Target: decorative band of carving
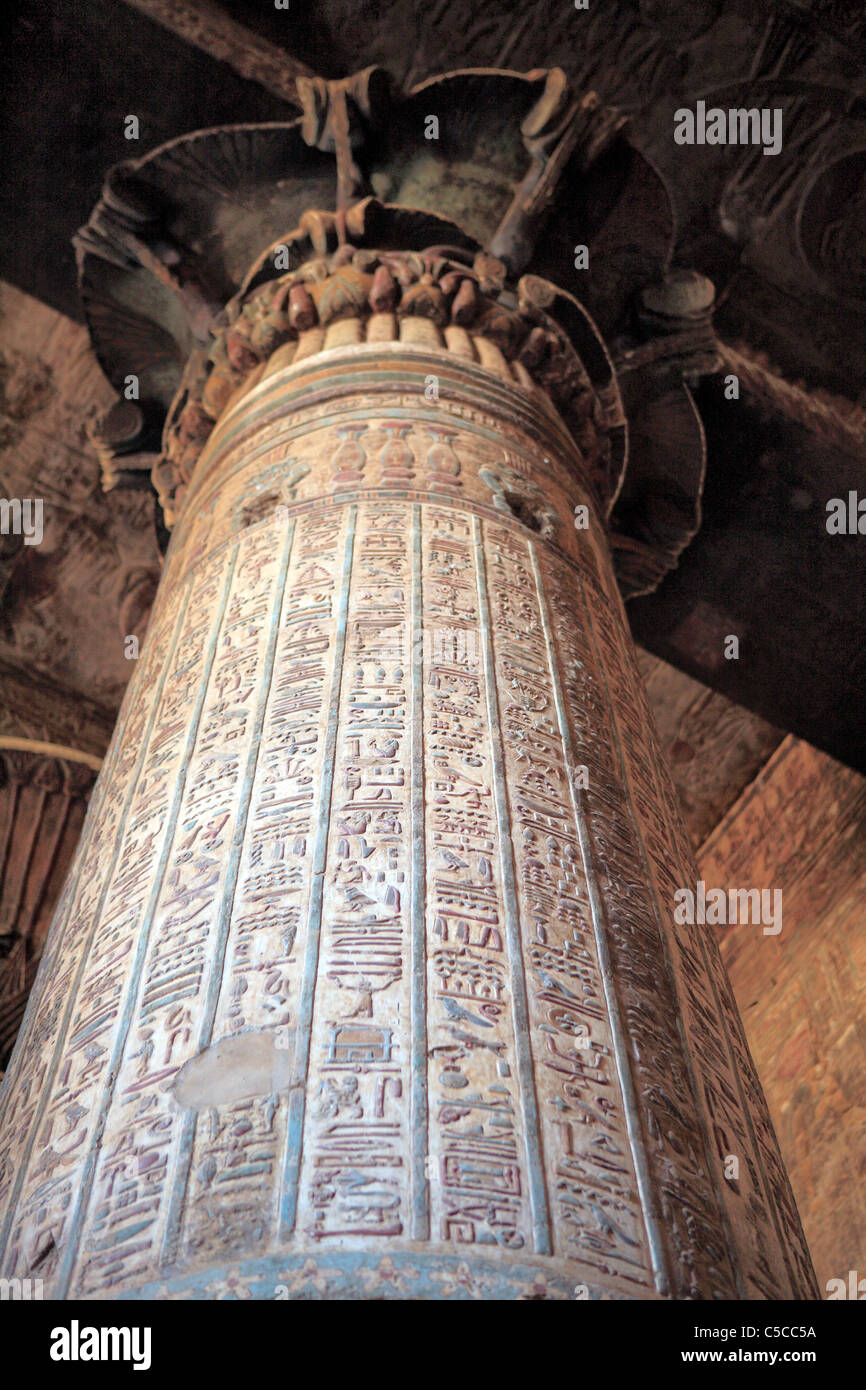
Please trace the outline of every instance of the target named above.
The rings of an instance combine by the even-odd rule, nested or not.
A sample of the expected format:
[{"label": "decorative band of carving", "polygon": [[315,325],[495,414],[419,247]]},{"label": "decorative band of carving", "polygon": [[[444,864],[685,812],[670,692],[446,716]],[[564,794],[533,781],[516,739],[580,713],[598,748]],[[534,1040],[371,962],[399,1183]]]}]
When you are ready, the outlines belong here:
[{"label": "decorative band of carving", "polygon": [[[291,344],[275,353],[261,374],[252,375],[247,385],[227,405],[200,456],[188,492],[200,502],[218,480],[222,484],[224,459],[252,440],[261,428],[271,426],[291,440],[315,427],[323,414],[352,414],[373,405],[388,413],[411,399],[413,407],[440,418],[444,429],[453,415],[457,421],[480,412],[497,427],[507,423],[551,456],[534,461],[533,468],[542,475],[554,474],[592,485],[583,456],[546,395],[538,390],[513,391],[520,365],[503,362],[497,373],[477,361],[444,352],[441,346],[403,339],[395,342],[369,340],[342,347],[332,346],[314,354],[299,355],[304,344]],[[427,321],[403,320],[413,336],[416,325],[427,325]]]},{"label": "decorative band of carving", "polygon": [[[577,556],[576,507],[581,504],[587,528],[579,534],[588,545],[603,544],[605,525],[585,475],[584,460],[544,392],[515,390],[513,383],[465,359],[397,342],[360,344],[317,354],[281,367],[279,350],[270,361],[266,374],[226,408],[199,459],[176,529],[165,573],[173,583],[206,555],[280,508],[287,526],[294,517],[335,504],[407,501],[454,504],[507,525],[517,524],[571,560]],[[425,389],[434,380],[440,398],[429,400]]]}]

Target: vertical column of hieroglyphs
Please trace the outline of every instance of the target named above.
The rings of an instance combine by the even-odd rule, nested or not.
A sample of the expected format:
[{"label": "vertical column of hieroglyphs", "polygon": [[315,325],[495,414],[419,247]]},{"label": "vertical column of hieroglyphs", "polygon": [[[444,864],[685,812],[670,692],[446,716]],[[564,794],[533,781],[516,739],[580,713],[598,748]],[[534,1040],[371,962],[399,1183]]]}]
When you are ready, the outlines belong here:
[{"label": "vertical column of hieroglyphs", "polygon": [[[411,507],[386,502],[359,506],[347,613],[342,682],[332,715],[336,730],[323,888],[324,910],[314,999],[298,1217],[299,1235],[326,1251],[352,1237],[364,1240],[373,1254],[378,1242],[410,1235],[413,1153],[408,1120],[412,1061],[409,950],[412,927],[411,606],[412,566]],[[370,470],[406,468],[410,455],[404,439],[371,426],[362,448],[374,454]]]},{"label": "vertical column of hieroglyphs", "polygon": [[[226,607],[237,578],[237,552],[224,552],[193,575],[190,611],[178,652],[179,669],[187,676],[160,715],[150,744],[138,811],[128,819],[129,848],[148,848],[151,860],[145,895],[135,912],[136,953],[128,972],[125,1028],[115,1041],[111,1081],[99,1103],[99,1126],[92,1142],[87,1176],[76,1196],[74,1216],[59,1285],[69,1288],[74,1264],[80,1257],[80,1288],[85,1292],[112,1286],[153,1267],[176,1135],[177,1116],[171,1109],[166,1083],[189,1048],[197,1021],[192,1011],[204,981],[220,876],[213,845],[198,843],[195,799],[201,790],[201,758],[208,728],[212,747],[215,668],[226,647]],[[123,878],[110,885],[109,898],[124,899]],[[226,785],[229,795],[237,769],[228,765]],[[157,807],[150,798],[161,791]]]},{"label": "vertical column of hieroglyphs", "polygon": [[[79,1286],[84,1291],[128,1281],[175,1257],[186,1182],[199,1117],[195,1107],[179,1108],[166,1083],[188,1059],[210,1045],[238,867],[261,722],[274,662],[275,625],[292,538],[291,531],[278,525],[246,531],[222,563],[226,576],[206,587],[215,619],[205,645],[200,634],[192,645],[199,679],[179,717],[187,735],[165,822],[165,840],[139,933],[142,962],[132,977],[133,997],[128,1041],[119,1059],[115,1095],[97,1159],[92,1194],[83,1190]],[[215,571],[213,558],[201,569]]]},{"label": "vertical column of hieroglyphs", "polygon": [[[0,1247],[5,1246],[9,1266],[24,1270],[41,1255],[48,1274],[56,1261],[55,1248],[64,1227],[35,1220],[25,1225],[18,1216],[12,1226],[11,1211],[25,1185],[37,1125],[47,1147],[41,1158],[41,1180],[47,1192],[62,1189],[58,1207],[62,1212],[72,1187],[68,1171],[79,1155],[85,1137],[73,1092],[67,1114],[77,1122],[44,1120],[47,1099],[42,1086],[50,1085],[56,1070],[55,1050],[66,1036],[88,943],[94,929],[103,886],[98,869],[111,853],[130,793],[130,786],[145,732],[155,713],[151,692],[158,687],[178,624],[178,603],[166,600],[153,615],[150,643],[138,666],[104,766],[106,775],[98,782],[73,865],[55,914],[54,926],[43,955],[41,971],[28,1006],[27,1027],[6,1080],[0,1125]],[[92,1056],[95,1060],[101,1049],[101,1034],[109,1027],[116,1010],[110,1005],[93,1029]],[[105,977],[107,995],[120,959]],[[62,1155],[55,1142],[61,1135],[67,1136]]]},{"label": "vertical column of hieroglyphs", "polygon": [[[662,1228],[667,1276],[673,1296],[736,1296],[730,1249],[730,1232],[723,1214],[721,1175],[712,1171],[708,1134],[700,1122],[688,1052],[679,1042],[679,1006],[673,974],[664,949],[664,933],[620,751],[611,695],[613,685],[632,725],[638,723],[634,678],[606,671],[598,649],[614,622],[621,620],[599,578],[597,551],[588,534],[580,551],[580,573],[539,549],[541,583],[547,594],[567,699],[568,719],[589,771],[584,799],[588,820],[590,868],[598,887],[601,928],[609,938],[612,974],[628,1038],[637,1101],[636,1118],[649,1164]],[[718,1034],[718,1022],[710,1012],[705,1016],[711,1032]]]},{"label": "vertical column of hieroglyphs", "polygon": [[302,1049],[308,1024],[303,1021],[308,980],[304,969],[319,922],[315,857],[328,802],[322,786],[329,775],[328,729],[323,719],[334,682],[339,679],[334,628],[343,588],[348,512],[335,512],[293,519],[290,560],[281,597],[273,612],[275,646],[269,686],[260,709],[257,759],[235,840],[236,875],[212,1039],[215,1060],[224,1073],[261,1071],[249,1094],[223,1095],[218,1088],[179,1096],[199,1111],[188,1169],[175,1175],[182,1207],[183,1234],[177,1248],[184,1264],[253,1253],[278,1231],[281,1192],[285,1206],[291,1195],[282,1190],[288,1134],[297,1134],[297,1117],[290,1132],[290,1108],[303,1094],[288,1090],[292,1067]]},{"label": "vertical column of hieroglyphs", "polygon": [[514,957],[514,897],[509,826],[501,796],[502,758],[493,741],[482,628],[486,595],[480,590],[473,519],[469,511],[427,505],[424,509],[422,586],[424,599],[424,754],[427,858],[427,916],[431,1229],[433,1240],[484,1253],[495,1247],[526,1254],[544,1253],[550,1245],[527,1034],[514,991],[522,986],[519,961]]},{"label": "vertical column of hieroglyphs", "polygon": [[[273,607],[278,600],[291,537],[266,528],[248,531],[228,552],[224,548],[193,573],[191,608],[177,655],[192,679],[162,711],[148,751],[154,787],[165,782],[166,796],[155,823],[148,801],[128,820],[128,836],[145,835],[153,861],[146,898],[137,914],[135,959],[129,969],[124,1025],[115,1043],[110,1082],[100,1097],[91,1158],[80,1185],[57,1289],[87,1293],[116,1286],[146,1274],[174,1253],[186,1171],[195,1132],[197,1113],[177,1107],[168,1085],[184,1062],[209,1044],[222,973],[228,914],[232,903],[237,854],[233,836],[243,832],[245,799],[256,754],[256,724],[269,683],[273,649]],[[109,894],[123,896],[122,884],[113,882]]]},{"label": "vertical column of hieroglyphs", "polygon": [[[729,1155],[740,1157],[740,1175],[746,1166],[746,1181],[726,1182],[724,1190],[741,1245],[755,1252],[744,1276],[758,1297],[774,1296],[766,1291],[781,1286],[767,1268],[768,1258],[774,1270],[781,1270],[783,1259],[792,1277],[790,1296],[802,1297],[804,1290],[815,1290],[814,1271],[790,1184],[782,1160],[765,1099],[749,1050],[729,978],[712,933],[670,919],[670,931],[688,997],[692,980],[701,981],[704,999],[711,999],[722,1025],[729,1053],[725,1068],[729,1083],[717,1084],[718,1068],[703,1063],[706,1029],[698,1029],[697,1020],[703,1001],[690,1010],[695,1020],[695,1054],[701,1060],[699,1084],[710,1115],[718,1158],[724,1162]],[[682,869],[675,888],[696,880],[694,858],[642,683],[638,684],[638,696],[650,754],[654,804],[666,834],[647,837],[647,846],[657,873],[660,900],[674,891],[671,880],[674,866]],[[734,1139],[726,1125],[732,1081],[738,1081],[739,1104],[733,1110],[734,1133],[744,1137],[741,1105],[747,1117],[752,1144]],[[626,649],[621,658],[633,669],[633,654]],[[696,950],[703,965],[702,971],[694,957]],[[774,1231],[768,1230],[771,1213]]]},{"label": "vertical column of hieroglyphs", "polygon": [[484,553],[520,912],[523,957],[527,978],[530,1031],[557,1255],[577,1259],[597,1276],[634,1290],[653,1288],[653,1270],[615,1057],[616,1039],[596,943],[579,839],[577,789],[582,781],[563,716],[561,686],[537,578],[537,561],[531,544],[514,528],[484,524]]},{"label": "vertical column of hieroglyphs", "polygon": [[154,867],[165,841],[165,826],[187,736],[188,712],[201,678],[201,651],[212,628],[221,577],[218,571],[205,575],[193,589],[164,595],[154,615],[152,632],[124,706],[109,762],[92,805],[70,887],[55,924],[38,1003],[46,1024],[31,1034],[10,1075],[4,1134],[20,1138],[8,1161],[14,1178],[8,1202],[17,1205],[7,1265],[29,1273],[36,1263],[45,1279],[57,1273],[60,1250],[73,1251],[85,1185],[92,1176],[92,1160],[111,1091],[107,1081],[128,1027],[129,974],[140,962],[142,918],[153,880]]},{"label": "vertical column of hieroglyphs", "polygon": [[[694,861],[663,765],[645,695],[636,673],[619,601],[609,572],[606,577],[610,602],[600,602],[593,632],[604,667],[623,773],[639,818],[639,833],[662,922],[677,965],[679,1003],[696,1063],[697,1085],[711,1122],[709,1156],[714,1173],[721,1175],[728,1155],[739,1159],[738,1178],[722,1178],[719,1184],[737,1234],[741,1270],[751,1297],[781,1298],[811,1279],[808,1260],[788,1182],[780,1166],[770,1122],[744,1039],[715,940],[708,929],[675,923],[672,909],[677,889],[696,880]],[[789,1282],[794,1267],[797,1271],[795,1282]]]}]

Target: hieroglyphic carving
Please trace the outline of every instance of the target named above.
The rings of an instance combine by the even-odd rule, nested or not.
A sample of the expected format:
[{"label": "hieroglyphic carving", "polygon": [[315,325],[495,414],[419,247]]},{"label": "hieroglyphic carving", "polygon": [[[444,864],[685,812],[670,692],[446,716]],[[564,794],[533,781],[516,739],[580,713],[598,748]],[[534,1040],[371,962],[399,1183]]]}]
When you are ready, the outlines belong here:
[{"label": "hieroglyphic carving", "polygon": [[617,1080],[615,1048],[582,859],[577,811],[580,774],[562,727],[558,679],[532,545],[504,528],[488,528],[488,570],[506,770],[512,803],[512,840],[524,921],[524,946],[529,974],[530,1028],[539,1080],[546,1149],[556,1159],[552,1201],[559,1247],[591,1268],[635,1291],[652,1286],[648,1241],[641,1216],[634,1157],[629,1150],[626,1108]]},{"label": "hieroglyphic carving", "polygon": [[[135,671],[100,780],[91,801],[90,813],[48,940],[16,1053],[16,1085],[5,1088],[0,1123],[0,1193],[10,1202],[17,1202],[36,1141],[40,1146],[36,1166],[41,1200],[24,1201],[16,1220],[4,1219],[3,1238],[12,1242],[13,1259],[40,1266],[49,1278],[58,1266],[58,1239],[74,1186],[69,1166],[79,1162],[88,1131],[81,1121],[93,1115],[83,1103],[97,1094],[108,1057],[104,1034],[116,1022],[121,969],[133,943],[128,933],[103,967],[102,980],[80,1004],[78,992],[98,923],[107,877],[116,861],[115,843],[131,811],[136,774],[145,754],[158,755],[147,743],[156,722],[163,690],[176,678],[174,669],[166,669],[179,637],[181,595],[168,595],[153,623],[146,648]],[[150,870],[149,844],[143,844],[144,875]],[[137,896],[130,891],[129,906],[135,924]],[[68,1053],[61,1068],[60,1048],[68,1037]],[[153,796],[158,817],[161,810],[160,799]],[[167,730],[163,730],[160,745],[165,746]]]},{"label": "hieroglyphic carving", "polygon": [[[407,1104],[411,1085],[409,950],[412,860],[410,830],[411,746],[409,689],[412,657],[410,631],[411,535],[405,507],[361,507],[355,532],[341,688],[334,707],[337,723],[323,889],[324,911],[312,1027],[307,1129],[299,1181],[300,1229],[317,1243],[361,1236],[378,1239],[408,1234],[412,1145]],[[390,455],[390,467],[405,467],[411,451],[387,425],[383,455]]]},{"label": "hieroglyphic carving", "polygon": [[[579,456],[543,398],[443,352],[384,352],[369,344],[275,372],[223,418],[206,448],[173,542],[151,627],[52,938],[37,1001],[10,1072],[2,1153],[4,1271],[39,1271],[57,1295],[201,1296],[234,1280],[264,1296],[282,1276],[298,1296],[448,1296],[470,1285],[487,1297],[565,1297],[580,1282],[596,1297],[780,1297],[811,1292],[808,1259],[714,946],[672,926],[673,886],[695,874],[653,744],[600,522],[575,532],[572,507],[593,504],[579,477]],[[740,1187],[731,1197],[721,1172],[723,1152],[741,1155]],[[440,403],[426,402],[423,383],[432,360],[443,385]]]},{"label": "hieroglyphic carving", "polygon": [[428,982],[431,1068],[430,1081],[431,1148],[436,1166],[432,1197],[434,1238],[474,1246],[495,1244],[510,1250],[550,1254],[551,1242],[541,1172],[538,1129],[526,1029],[524,966],[520,950],[510,853],[502,843],[502,756],[490,720],[484,644],[489,641],[487,598],[480,579],[472,516],[466,512],[425,508],[433,529],[424,549],[425,620],[429,636],[425,675],[425,761],[428,832]]},{"label": "hieroglyphic carving", "polygon": [[[589,780],[586,798],[589,829],[596,855],[602,911],[611,928],[611,957],[629,1031],[637,1044],[636,1080],[645,1105],[650,1160],[656,1173],[664,1225],[688,1291],[724,1278],[725,1252],[704,1219],[714,1191],[736,1232],[739,1258],[736,1271],[746,1297],[784,1297],[787,1277],[772,1216],[757,1191],[761,1169],[750,1124],[768,1125],[747,1052],[732,1069],[725,1033],[710,1023],[719,1016],[717,950],[712,939],[702,940],[693,928],[674,928],[671,908],[676,888],[696,879],[684,830],[672,841],[674,796],[658,785],[650,733],[651,721],[628,648],[620,602],[606,562],[595,574],[581,573],[582,610],[595,660],[589,663],[574,642],[575,584],[572,576],[544,563],[556,633],[562,645],[569,715],[587,743]],[[671,1043],[679,1010],[689,1020],[690,1058]],[[701,1094],[709,1119],[684,1111],[678,1098],[691,1088]],[[720,1179],[727,1154],[741,1158],[741,1178],[734,1183]],[[738,1092],[737,1074],[752,1087],[749,1106]],[[665,969],[669,951],[675,953],[677,970]]]}]

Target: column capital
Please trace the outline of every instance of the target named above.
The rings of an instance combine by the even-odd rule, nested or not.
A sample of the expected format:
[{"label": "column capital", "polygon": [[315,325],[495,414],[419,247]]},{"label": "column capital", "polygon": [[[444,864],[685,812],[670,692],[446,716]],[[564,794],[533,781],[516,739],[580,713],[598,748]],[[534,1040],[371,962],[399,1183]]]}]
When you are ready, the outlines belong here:
[{"label": "column capital", "polygon": [[631,141],[625,116],[591,91],[575,89],[559,68],[520,73],[490,70],[445,73],[401,93],[381,69],[371,68],[337,81],[298,78],[302,117],[286,124],[241,125],[191,133],[110,171],[101,200],[77,241],[81,290],[96,350],[123,403],[135,399],[136,413],[113,411],[94,432],[106,487],[155,485],[169,527],[173,525],[199,451],[222,410],[275,353],[300,340],[353,317],[365,335],[371,317],[393,312],[398,322],[423,318],[442,332],[451,325],[483,341],[549,394],[594,472],[594,491],[609,523],[623,596],[649,591],[673,565],[699,525],[706,445],[688,383],[716,367],[710,313],[703,313],[697,344],[692,325],[646,314],[640,294],[666,282],[674,238],[672,206],[661,176]]},{"label": "column capital", "polygon": [[[625,418],[611,360],[597,329],[578,301],[539,276],[525,275],[510,289],[504,264],[486,252],[465,253],[450,246],[408,251],[389,244],[406,231],[407,217],[369,199],[350,208],[341,242],[336,214],[309,213],[297,229],[265,251],[251,271],[240,293],[230,301],[209,352],[192,354],[166,420],[164,453],[154,469],[154,482],[169,521],[174,521],[204,444],[215,426],[246,392],[284,366],[347,346],[395,344],[472,361],[530,394],[539,392],[555,406],[582,457],[585,477],[606,516],[619,490],[625,453]],[[326,252],[309,255],[311,228]],[[369,246],[368,223],[383,246]],[[277,267],[287,262],[296,267],[284,274]]]}]

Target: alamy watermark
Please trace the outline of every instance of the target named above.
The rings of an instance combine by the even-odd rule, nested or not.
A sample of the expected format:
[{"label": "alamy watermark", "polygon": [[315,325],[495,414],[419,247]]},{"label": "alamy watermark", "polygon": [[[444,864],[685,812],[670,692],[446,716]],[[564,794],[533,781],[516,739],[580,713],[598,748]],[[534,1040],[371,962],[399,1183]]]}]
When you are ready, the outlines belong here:
[{"label": "alamy watermark", "polygon": [[43,1282],[42,1278],[0,1278],[0,1301],[40,1301],[44,1299]]},{"label": "alamy watermark", "polygon": [[704,880],[699,880],[694,891],[688,888],[676,889],[675,895],[674,921],[679,924],[720,925],[763,924],[763,935],[778,935],[782,929],[782,890],[736,888],[727,890],[720,888],[707,889]]},{"label": "alamy watermark", "polygon": [[826,504],[826,529],[829,534],[866,535],[866,497],[860,498],[856,490],[849,490],[847,498],[830,498]]},{"label": "alamy watermark", "polygon": [[120,1361],[131,1362],[133,1370],[148,1370],[151,1365],[151,1353],[152,1331],[150,1327],[131,1326],[82,1326],[76,1318],[67,1326],[56,1326],[51,1332],[50,1359],[54,1361]]},{"label": "alamy watermark", "polygon": [[846,1300],[862,1301],[866,1300],[866,1278],[860,1278],[857,1270],[849,1270],[847,1281],[843,1278],[832,1278],[827,1281],[825,1286],[827,1301]]},{"label": "alamy watermark", "polygon": [[32,545],[39,545],[43,538],[43,499],[11,499],[1,498],[0,503],[0,534],[23,535],[25,544]]},{"label": "alamy watermark", "polygon": [[764,155],[777,155],[782,149],[783,127],[783,112],[781,108],[731,108],[707,107],[706,101],[698,100],[695,108],[678,108],[674,114],[674,142],[680,145],[762,145]]}]

